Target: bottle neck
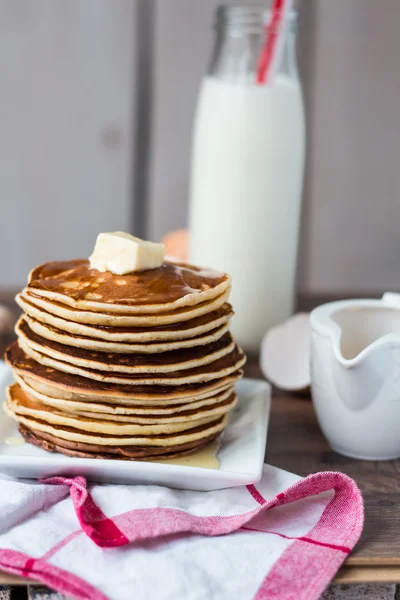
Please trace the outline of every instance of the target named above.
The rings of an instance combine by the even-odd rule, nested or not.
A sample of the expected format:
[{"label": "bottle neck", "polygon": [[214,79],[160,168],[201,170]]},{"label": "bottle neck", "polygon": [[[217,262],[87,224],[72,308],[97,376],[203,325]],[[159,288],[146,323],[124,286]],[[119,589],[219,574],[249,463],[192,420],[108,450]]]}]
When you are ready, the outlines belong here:
[{"label": "bottle neck", "polygon": [[[266,38],[266,29],[270,16],[270,12],[259,7],[243,6],[228,7],[223,5],[217,10],[216,37],[208,73],[211,76],[237,83],[248,83],[255,82],[260,57]],[[284,45],[281,59],[277,73],[281,74],[294,79],[298,78],[296,54],[296,33],[297,15],[296,11],[291,10],[283,25]]]}]

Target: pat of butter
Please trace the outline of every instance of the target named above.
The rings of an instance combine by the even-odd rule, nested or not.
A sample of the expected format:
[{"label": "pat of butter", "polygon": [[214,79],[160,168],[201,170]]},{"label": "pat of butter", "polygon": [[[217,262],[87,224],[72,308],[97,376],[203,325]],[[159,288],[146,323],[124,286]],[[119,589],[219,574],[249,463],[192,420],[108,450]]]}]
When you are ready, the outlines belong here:
[{"label": "pat of butter", "polygon": [[100,233],[97,238],[94,250],[92,254],[89,258],[90,264],[90,268],[103,272],[109,271],[118,275],[122,275],[133,272],[157,268],[161,266],[164,260],[165,249],[163,244],[145,241],[126,233],[120,232],[112,232],[110,233]]}]

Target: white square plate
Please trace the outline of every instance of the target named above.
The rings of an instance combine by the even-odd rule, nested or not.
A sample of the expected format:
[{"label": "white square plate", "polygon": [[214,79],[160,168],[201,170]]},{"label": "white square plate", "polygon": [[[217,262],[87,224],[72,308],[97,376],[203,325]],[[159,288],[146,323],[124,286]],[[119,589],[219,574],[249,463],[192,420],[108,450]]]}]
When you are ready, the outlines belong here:
[{"label": "white square plate", "polygon": [[[7,444],[5,439],[19,435],[15,421],[2,412],[0,416],[0,472],[13,477],[28,478],[43,478],[55,475],[72,476],[82,475],[92,481],[112,483],[146,484],[158,484],[176,488],[196,490],[211,490],[256,483],[261,477],[264,460],[271,395],[270,387],[265,381],[250,379],[243,379],[237,385],[239,401],[231,416],[229,425],[224,433],[218,455],[220,462],[220,469],[214,469],[136,461],[73,458],[57,453],[49,453],[35,446],[28,444],[17,446]],[[3,403],[5,386],[12,381],[12,374],[8,369],[0,379],[2,397],[0,399]]]}]

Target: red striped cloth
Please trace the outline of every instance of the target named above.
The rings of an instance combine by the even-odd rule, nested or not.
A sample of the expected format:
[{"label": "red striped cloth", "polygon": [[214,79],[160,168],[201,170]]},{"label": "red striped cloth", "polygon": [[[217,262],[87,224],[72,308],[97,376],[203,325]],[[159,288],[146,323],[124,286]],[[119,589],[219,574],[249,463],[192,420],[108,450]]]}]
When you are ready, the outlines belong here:
[{"label": "red striped cloth", "polygon": [[316,473],[304,479],[270,466],[265,466],[262,479],[257,485],[211,492],[182,491],[155,486],[94,485],[89,489],[84,478],[53,477],[42,483],[1,479],[0,521],[0,570],[31,577],[67,595],[81,600],[128,599],[146,600],[150,598],[195,600],[200,598],[305,600],[318,599],[358,540],[363,527],[363,501],[356,484],[344,474],[333,472]]}]

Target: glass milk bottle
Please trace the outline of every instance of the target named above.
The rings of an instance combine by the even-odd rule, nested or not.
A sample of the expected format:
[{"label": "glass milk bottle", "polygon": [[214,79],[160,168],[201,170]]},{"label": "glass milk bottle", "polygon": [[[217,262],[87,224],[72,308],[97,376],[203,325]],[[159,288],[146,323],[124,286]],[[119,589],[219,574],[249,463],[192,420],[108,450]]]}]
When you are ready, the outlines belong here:
[{"label": "glass milk bottle", "polygon": [[290,11],[283,24],[284,42],[280,62],[275,75],[268,84],[256,84],[257,66],[265,39],[265,25],[270,13],[261,7],[227,7],[219,7],[217,14],[216,39],[209,70],[202,83],[193,130],[189,220],[191,261],[225,270],[232,276],[233,284],[231,300],[235,311],[233,331],[238,341],[248,353],[257,353],[265,330],[289,317],[294,306],[297,254],[305,148],[305,129],[302,96],[296,61],[296,12]]}]

